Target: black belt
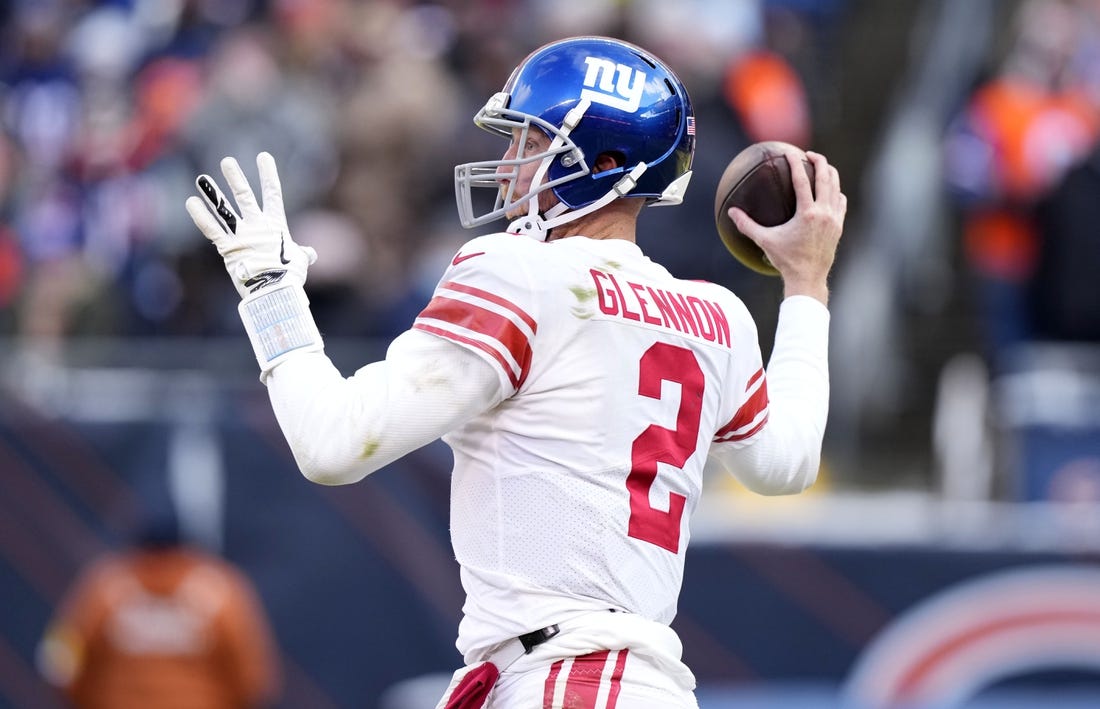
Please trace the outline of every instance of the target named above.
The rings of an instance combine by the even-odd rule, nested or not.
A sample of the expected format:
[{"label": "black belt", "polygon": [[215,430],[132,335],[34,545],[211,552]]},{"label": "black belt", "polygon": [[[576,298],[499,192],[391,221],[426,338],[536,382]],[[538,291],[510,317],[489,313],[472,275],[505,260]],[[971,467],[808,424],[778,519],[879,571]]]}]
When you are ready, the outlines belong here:
[{"label": "black belt", "polygon": [[560,632],[558,624],[554,624],[535,631],[518,636],[518,639],[524,648],[525,654],[529,654],[536,647],[542,644],[557,635]]},{"label": "black belt", "polygon": [[[529,654],[533,649],[559,634],[560,630],[558,624],[555,624],[521,635],[516,638],[522,645],[526,654]],[[606,610],[611,613],[624,612],[614,608],[610,608]]]}]

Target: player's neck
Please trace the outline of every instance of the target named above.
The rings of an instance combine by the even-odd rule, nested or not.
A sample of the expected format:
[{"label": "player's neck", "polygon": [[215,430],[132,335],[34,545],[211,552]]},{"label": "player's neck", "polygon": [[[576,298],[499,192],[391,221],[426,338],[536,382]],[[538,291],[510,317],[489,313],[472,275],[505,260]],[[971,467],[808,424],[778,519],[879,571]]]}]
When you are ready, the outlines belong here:
[{"label": "player's neck", "polygon": [[583,236],[594,240],[621,239],[636,242],[636,223],[640,205],[637,200],[629,200],[619,199],[601,209],[555,228],[551,232],[548,242],[572,236]]},{"label": "player's neck", "polygon": [[634,223],[627,225],[616,226],[610,225],[593,226],[589,228],[582,224],[578,225],[569,224],[553,229],[547,241],[554,241],[574,236],[582,236],[593,240],[620,239],[635,242],[635,234]]}]

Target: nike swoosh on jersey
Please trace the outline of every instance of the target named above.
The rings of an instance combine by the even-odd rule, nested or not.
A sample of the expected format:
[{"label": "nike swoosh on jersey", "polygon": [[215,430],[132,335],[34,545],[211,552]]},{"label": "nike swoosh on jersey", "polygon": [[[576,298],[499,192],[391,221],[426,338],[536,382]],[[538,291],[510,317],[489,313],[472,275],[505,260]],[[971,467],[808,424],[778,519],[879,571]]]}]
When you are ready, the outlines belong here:
[{"label": "nike swoosh on jersey", "polygon": [[452,265],[456,266],[462,262],[471,258],[485,254],[485,252],[473,252],[475,253],[465,254],[459,253],[455,255],[452,261]]}]

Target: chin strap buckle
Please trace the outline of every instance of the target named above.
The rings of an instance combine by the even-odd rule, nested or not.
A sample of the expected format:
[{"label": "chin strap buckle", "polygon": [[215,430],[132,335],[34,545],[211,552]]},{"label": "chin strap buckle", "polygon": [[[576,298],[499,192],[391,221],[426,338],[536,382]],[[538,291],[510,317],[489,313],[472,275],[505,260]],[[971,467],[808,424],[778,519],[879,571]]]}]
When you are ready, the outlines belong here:
[{"label": "chin strap buckle", "polygon": [[545,221],[537,214],[522,217],[511,222],[507,228],[507,233],[528,236],[539,241],[546,241],[549,235],[549,229],[546,228]]},{"label": "chin strap buckle", "polygon": [[619,197],[625,196],[632,191],[636,187],[638,179],[644,174],[648,167],[645,162],[640,162],[628,174],[623,177],[614,185],[613,190]]}]

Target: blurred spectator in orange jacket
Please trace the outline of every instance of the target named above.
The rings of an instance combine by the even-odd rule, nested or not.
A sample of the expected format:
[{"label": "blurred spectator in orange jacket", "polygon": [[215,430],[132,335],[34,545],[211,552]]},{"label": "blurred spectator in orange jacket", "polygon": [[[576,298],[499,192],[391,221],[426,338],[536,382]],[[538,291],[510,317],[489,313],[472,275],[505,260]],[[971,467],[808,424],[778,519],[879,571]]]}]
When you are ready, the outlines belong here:
[{"label": "blurred spectator in orange jacket", "polygon": [[994,366],[1007,348],[1036,336],[1028,298],[1028,285],[1038,262],[1042,239],[1034,214],[1036,204],[1058,184],[1068,168],[1084,158],[1100,133],[1100,110],[1095,92],[1095,68],[1088,59],[1096,50],[1096,6],[1063,0],[1030,0],[1021,5],[1016,18],[1016,38],[998,74],[978,87],[947,132],[944,173],[949,189],[962,210],[963,251],[976,281],[979,313]]},{"label": "blurred spectator in orange jacket", "polygon": [[232,709],[269,706],[277,699],[279,684],[275,643],[259,598],[247,578],[225,560],[180,543],[175,519],[149,525],[135,549],[98,560],[82,573],[49,626],[39,648],[39,665],[47,680],[61,689],[74,707],[81,709]]},{"label": "blurred spectator in orange jacket", "polygon": [[800,146],[810,146],[812,129],[808,97],[801,79],[789,62],[780,54],[765,48],[755,48],[740,55],[729,64],[724,80],[723,90],[726,100],[740,118],[750,142],[777,140]]}]

